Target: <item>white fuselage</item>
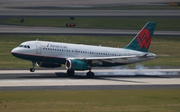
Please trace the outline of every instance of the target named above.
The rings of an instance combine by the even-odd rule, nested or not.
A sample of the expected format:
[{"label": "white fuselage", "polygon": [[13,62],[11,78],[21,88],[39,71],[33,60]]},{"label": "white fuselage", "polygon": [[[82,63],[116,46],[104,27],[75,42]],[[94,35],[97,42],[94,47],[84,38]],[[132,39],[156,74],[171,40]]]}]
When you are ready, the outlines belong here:
[{"label": "white fuselage", "polygon": [[[136,57],[111,59],[106,59],[102,61],[94,60],[92,60],[92,62],[97,64],[94,66],[115,66],[129,64],[144,61],[156,58],[156,55],[152,53],[143,52],[121,48],[106,47],[100,46],[95,46],[79,44],[60,43],[58,42],[38,41],[29,41],[22,43],[20,47],[17,47],[15,48],[11,51],[14,56],[23,59],[38,62],[49,62],[65,64],[66,59],[71,58],[69,59],[74,59],[84,57],[82,58],[89,57],[114,57],[127,56],[136,55]],[[101,63],[103,62],[107,63],[104,65]],[[29,45],[29,49],[28,47]]]}]

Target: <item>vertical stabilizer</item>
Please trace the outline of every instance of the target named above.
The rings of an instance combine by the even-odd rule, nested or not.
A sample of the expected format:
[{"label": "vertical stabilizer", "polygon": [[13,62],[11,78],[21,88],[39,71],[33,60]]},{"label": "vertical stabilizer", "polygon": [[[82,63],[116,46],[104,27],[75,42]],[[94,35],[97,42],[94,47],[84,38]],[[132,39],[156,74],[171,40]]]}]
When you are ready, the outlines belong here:
[{"label": "vertical stabilizer", "polygon": [[148,52],[148,50],[152,40],[152,38],[156,24],[155,22],[147,22],[147,23],[139,32],[133,39],[133,40],[124,48],[129,49],[145,52]]}]

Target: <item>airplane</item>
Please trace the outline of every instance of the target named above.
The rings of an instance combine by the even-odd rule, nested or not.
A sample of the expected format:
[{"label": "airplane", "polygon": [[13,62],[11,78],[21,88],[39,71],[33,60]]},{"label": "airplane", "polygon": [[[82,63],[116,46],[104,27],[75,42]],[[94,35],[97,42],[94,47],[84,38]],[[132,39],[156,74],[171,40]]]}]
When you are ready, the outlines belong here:
[{"label": "airplane", "polygon": [[146,24],[132,40],[128,45],[123,48],[106,47],[102,46],[96,46],[79,44],[65,43],[45,41],[38,41],[40,40],[32,41],[27,41],[22,43],[11,51],[12,55],[18,58],[31,61],[32,63],[32,68],[30,68],[30,72],[34,72],[35,70],[35,65],[42,67],[50,68],[61,67],[62,63],[66,67],[67,71],[67,75],[72,76],[74,76],[75,72],[76,71],[80,71],[89,70],[86,75],[87,77],[92,78],[94,77],[94,73],[91,71],[93,66],[94,67],[108,67],[125,65],[140,62],[149,60],[154,59],[156,58],[156,54],[155,54],[148,52],[149,47],[151,43],[156,24],[156,22],[147,22]]}]

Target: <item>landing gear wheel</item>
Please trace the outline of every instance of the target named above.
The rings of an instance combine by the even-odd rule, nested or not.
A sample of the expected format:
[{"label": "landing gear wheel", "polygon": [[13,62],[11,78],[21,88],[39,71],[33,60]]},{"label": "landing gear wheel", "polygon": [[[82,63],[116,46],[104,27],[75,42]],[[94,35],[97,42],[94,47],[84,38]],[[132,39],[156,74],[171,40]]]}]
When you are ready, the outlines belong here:
[{"label": "landing gear wheel", "polygon": [[35,70],[35,68],[30,68],[30,72],[34,72]]},{"label": "landing gear wheel", "polygon": [[89,78],[93,78],[94,77],[94,73],[90,71],[88,72],[87,72],[86,76]]},{"label": "landing gear wheel", "polygon": [[32,67],[34,68],[30,68],[30,72],[35,72],[35,67],[34,69],[36,62],[32,61]]},{"label": "landing gear wheel", "polygon": [[70,76],[74,76],[75,73],[74,70],[67,70],[67,74]]}]

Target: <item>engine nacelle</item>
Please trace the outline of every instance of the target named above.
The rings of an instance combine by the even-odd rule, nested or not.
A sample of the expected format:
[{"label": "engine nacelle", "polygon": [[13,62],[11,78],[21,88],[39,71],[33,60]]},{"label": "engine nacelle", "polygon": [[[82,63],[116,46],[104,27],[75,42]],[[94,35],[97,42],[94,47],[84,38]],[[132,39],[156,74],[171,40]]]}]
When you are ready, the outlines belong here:
[{"label": "engine nacelle", "polygon": [[65,64],[66,68],[66,69],[77,70],[89,70],[90,68],[90,67],[87,62],[80,60],[75,60],[67,59]]},{"label": "engine nacelle", "polygon": [[37,64],[36,62],[37,66],[48,68],[50,68],[61,67],[61,64],[57,63],[45,62],[37,62]]}]

